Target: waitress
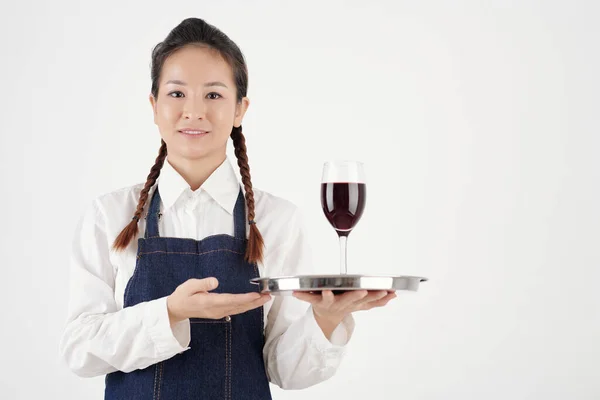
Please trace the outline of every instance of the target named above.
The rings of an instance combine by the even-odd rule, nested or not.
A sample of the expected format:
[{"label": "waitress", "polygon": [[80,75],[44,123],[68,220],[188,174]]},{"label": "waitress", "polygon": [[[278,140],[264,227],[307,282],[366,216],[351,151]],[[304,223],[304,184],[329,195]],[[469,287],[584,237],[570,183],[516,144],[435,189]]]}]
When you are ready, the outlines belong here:
[{"label": "waitress", "polygon": [[[353,312],[384,306],[395,293],[357,291],[335,296],[329,290],[320,294],[294,293],[293,297],[262,294],[248,281],[259,276],[296,275],[310,273],[309,251],[298,208],[290,202],[252,187],[242,120],[249,106],[247,66],[241,50],[224,33],[199,18],[182,20],[152,52],[150,104],[161,138],[159,154],[145,182],[101,195],[90,204],[75,231],[71,266],[68,320],[60,345],[61,354],[73,372],[82,377],[105,375],[105,399],[155,399],[174,400],[227,399],[262,400],[271,398],[269,381],[285,389],[302,389],[331,378],[337,369],[354,328]],[[231,137],[242,180],[241,186],[225,150]]]}]

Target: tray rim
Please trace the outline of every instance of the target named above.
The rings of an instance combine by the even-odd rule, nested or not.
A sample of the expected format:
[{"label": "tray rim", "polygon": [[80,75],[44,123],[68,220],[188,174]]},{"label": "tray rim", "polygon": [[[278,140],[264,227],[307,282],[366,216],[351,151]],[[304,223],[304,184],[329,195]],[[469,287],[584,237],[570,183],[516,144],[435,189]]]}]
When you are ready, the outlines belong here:
[{"label": "tray rim", "polygon": [[429,278],[420,276],[408,275],[372,275],[350,274],[308,274],[306,275],[289,275],[283,276],[261,277],[253,278],[249,281],[257,284],[258,282],[268,280],[296,279],[305,278],[311,279],[342,278],[366,278],[409,279],[419,279],[421,283],[429,280]]},{"label": "tray rim", "polygon": [[[260,292],[266,292],[275,294],[296,291],[307,291],[311,292],[326,291],[345,291],[368,290],[376,291],[381,290],[394,291],[398,290],[417,291],[420,284],[429,280],[425,277],[408,275],[398,275],[394,276],[386,275],[335,274],[312,274],[310,275],[282,276],[276,277],[259,277],[251,279],[250,283],[258,286]],[[378,283],[366,285],[362,287],[357,287],[355,282],[360,282],[361,279],[374,280],[384,280],[387,284]],[[338,282],[340,278],[346,278],[351,280],[351,282]],[[335,280],[338,285],[330,284],[327,279]],[[394,287],[396,284],[407,285],[407,288]],[[325,282],[319,282],[321,285],[315,285],[315,280],[325,280]],[[284,288],[279,287],[283,283]]]}]

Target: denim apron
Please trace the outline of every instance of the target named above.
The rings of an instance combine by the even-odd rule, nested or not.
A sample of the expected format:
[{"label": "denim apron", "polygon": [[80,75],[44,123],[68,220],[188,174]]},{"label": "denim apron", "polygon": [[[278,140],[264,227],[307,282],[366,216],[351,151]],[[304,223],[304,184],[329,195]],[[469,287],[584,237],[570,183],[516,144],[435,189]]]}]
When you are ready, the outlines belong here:
[{"label": "denim apron", "polygon": [[[145,368],[126,373],[119,371],[108,374],[105,380],[105,400],[203,400],[230,399],[259,400],[272,399],[263,359],[264,334],[263,325],[263,306],[245,313],[217,319],[190,318],[191,338],[189,349],[168,359]],[[147,219],[145,237],[138,239],[137,261],[134,273],[126,287],[124,297],[124,308],[170,295],[180,284],[191,278],[217,277],[220,285],[212,293],[238,293],[257,292],[259,288],[248,281],[259,276],[257,266],[244,260],[246,245],[246,214],[244,198],[241,188],[234,210],[235,237],[223,234],[210,236],[199,241],[192,239],[164,237],[159,236],[158,227],[161,200],[157,187],[152,197]]]}]

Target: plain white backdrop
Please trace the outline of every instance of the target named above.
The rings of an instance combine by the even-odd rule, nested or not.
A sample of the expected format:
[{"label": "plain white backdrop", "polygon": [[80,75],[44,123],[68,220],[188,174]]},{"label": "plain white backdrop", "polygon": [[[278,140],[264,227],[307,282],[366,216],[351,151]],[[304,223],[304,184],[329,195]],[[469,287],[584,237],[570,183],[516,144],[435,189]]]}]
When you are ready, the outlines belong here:
[{"label": "plain white backdrop", "polygon": [[75,377],[58,356],[58,344],[66,316],[69,253],[73,230],[86,205],[98,195],[146,180],[161,141],[149,106],[151,48],[185,17],[200,17],[224,31],[240,46],[248,61],[251,105],[243,123],[254,186],[294,201],[304,212],[318,266],[325,273],[338,273],[338,238],[320,210],[319,189],[322,162],[331,159],[358,159],[365,163],[368,181],[367,211],[348,240],[349,273],[408,274],[430,277],[418,293],[403,293],[386,308],[355,315],[358,324],[339,374],[322,384],[296,393],[273,388],[274,400],[347,398],[420,399],[600,399],[600,189],[599,129],[600,87],[600,8],[595,1],[335,1],[303,2],[227,1],[49,2],[37,1],[4,1],[0,7],[0,86],[1,262],[2,280],[0,395],[3,399],[102,399],[104,379]]}]

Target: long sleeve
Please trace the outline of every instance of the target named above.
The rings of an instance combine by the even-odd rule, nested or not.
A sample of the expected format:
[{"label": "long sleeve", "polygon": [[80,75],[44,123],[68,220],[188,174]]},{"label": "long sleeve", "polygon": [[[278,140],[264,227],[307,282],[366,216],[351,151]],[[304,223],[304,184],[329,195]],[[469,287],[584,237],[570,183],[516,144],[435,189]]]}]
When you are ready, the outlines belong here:
[{"label": "long sleeve", "polygon": [[188,349],[190,338],[188,319],[171,328],[169,321],[165,297],[119,310],[114,298],[115,270],[110,261],[110,244],[106,234],[104,216],[95,200],[87,210],[77,225],[72,245],[69,278],[69,299],[67,323],[60,341],[59,350],[62,357],[73,372],[82,377],[98,376],[119,370],[125,372],[141,369],[171,357]]},{"label": "long sleeve", "polygon": [[[354,330],[354,320],[351,314],[345,318],[332,334],[331,341],[326,338],[316,321],[310,305],[290,295],[275,295],[273,303],[268,315],[264,356],[269,380],[283,389],[300,389],[315,385],[332,377],[338,369],[346,350],[346,346]],[[288,225],[289,239],[270,257],[273,264],[269,267],[270,273],[277,271],[279,276],[314,274],[311,252],[300,213],[297,209]]]}]

